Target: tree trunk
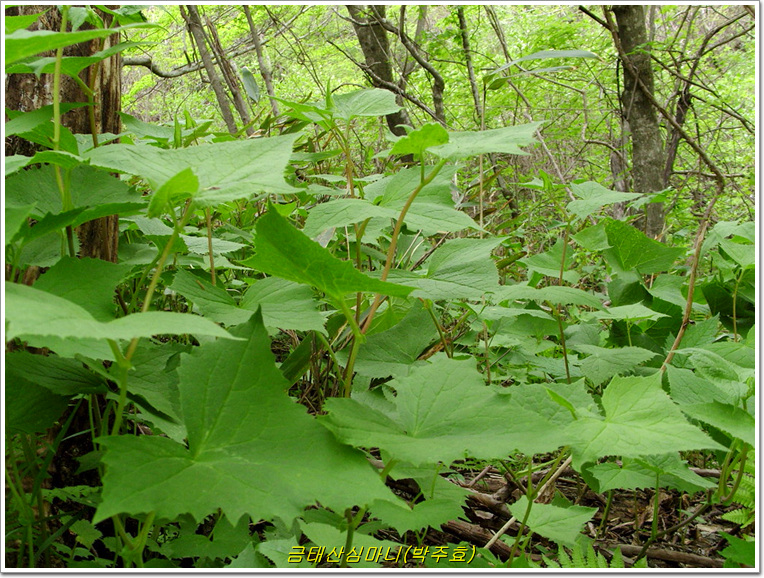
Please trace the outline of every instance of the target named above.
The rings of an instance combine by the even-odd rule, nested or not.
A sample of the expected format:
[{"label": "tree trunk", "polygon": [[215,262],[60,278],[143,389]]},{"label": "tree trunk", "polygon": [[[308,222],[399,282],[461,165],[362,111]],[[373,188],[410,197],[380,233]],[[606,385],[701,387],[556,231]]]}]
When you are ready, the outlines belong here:
[{"label": "tree trunk", "polygon": [[469,82],[477,116],[478,123],[482,123],[483,116],[479,92],[474,71],[470,46],[469,41],[469,35],[467,23],[464,13],[464,6],[457,6],[457,12],[460,29],[461,38],[465,61],[468,73]]},{"label": "tree trunk", "polygon": [[226,56],[215,27],[207,15],[205,16],[209,35],[209,43],[212,50],[215,55],[222,73],[233,99],[234,106],[239,114],[245,127],[246,134],[250,136],[254,134],[254,130],[251,126],[251,119],[247,105],[242,97],[240,87],[238,75],[234,70]]},{"label": "tree trunk", "polygon": [[232,114],[230,108],[230,103],[216,71],[211,57],[207,49],[206,43],[199,14],[196,6],[192,5],[187,5],[185,10],[183,6],[180,6],[180,11],[193,38],[215,94],[225,123],[230,134],[234,135],[238,131]]},{"label": "tree trunk", "polygon": [[[644,8],[640,5],[617,5],[612,8],[617,24],[617,31],[613,30],[615,41],[620,43],[624,53],[629,56],[623,64],[624,76],[624,89],[622,95],[622,106],[625,118],[629,125],[632,143],[632,173],[635,191],[642,193],[658,192],[666,188],[664,176],[665,156],[656,112],[645,92],[654,93],[654,82],[648,45]],[[650,203],[646,207],[645,233],[655,239],[661,235],[665,219],[662,203]]]},{"label": "tree trunk", "polygon": [[[378,19],[384,19],[386,7],[382,5],[364,7],[353,5],[346,6],[353,21],[353,26],[365,59],[372,85],[379,88],[388,88],[395,84],[389,54],[389,43],[386,31],[380,23]],[[412,125],[405,108],[401,108],[399,111],[385,116],[391,132],[398,136],[404,136],[407,132],[399,125]],[[365,11],[375,12],[378,18],[369,17]],[[402,97],[396,96],[397,103],[402,106]]]},{"label": "tree trunk", "polygon": [[[74,109],[62,116],[62,123],[74,133],[93,134],[94,143],[97,143],[97,135],[106,132],[116,134],[121,133],[121,120],[118,113],[121,108],[121,53],[118,53],[81,72],[81,78],[94,92],[93,106]],[[52,103],[53,74],[42,74],[39,79],[34,74],[9,74],[5,79],[6,107],[13,110],[30,111]],[[118,246],[118,215],[112,215],[82,224],[77,231],[80,243],[79,255],[116,262]],[[23,5],[6,10],[8,15],[29,15],[48,10],[31,28],[37,30],[59,30],[61,26],[61,13],[53,6]],[[119,42],[119,34],[103,39],[98,39],[64,48],[63,55],[85,57]],[[88,102],[88,99],[76,82],[68,76],[62,76],[60,88],[61,102]],[[6,140],[6,155],[21,154],[29,156],[36,152],[34,144],[15,137]],[[107,26],[112,22],[112,16],[99,10],[95,10]],[[52,51],[41,56],[56,56]],[[87,24],[82,29],[93,28]]]},{"label": "tree trunk", "polygon": [[275,94],[273,86],[271,68],[269,60],[263,49],[259,34],[255,27],[248,5],[243,5],[242,7],[247,20],[258,61],[259,69],[267,92],[274,117],[279,117],[279,111],[277,102],[274,98]]}]

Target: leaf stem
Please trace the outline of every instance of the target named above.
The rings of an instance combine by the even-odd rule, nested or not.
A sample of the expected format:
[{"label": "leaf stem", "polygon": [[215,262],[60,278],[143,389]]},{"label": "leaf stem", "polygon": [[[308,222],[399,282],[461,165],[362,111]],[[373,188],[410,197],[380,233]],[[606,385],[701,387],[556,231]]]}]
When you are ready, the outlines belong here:
[{"label": "leaf stem", "polygon": [[[385,265],[381,277],[382,282],[386,280],[392,267],[398,239],[405,217],[413,202],[422,189],[436,177],[446,164],[446,159],[441,159],[427,176],[421,179],[419,184],[416,188],[409,196],[400,213],[395,225],[388,250]],[[381,294],[377,294],[362,329],[363,334],[367,331],[371,325],[372,320],[383,298]]]}]

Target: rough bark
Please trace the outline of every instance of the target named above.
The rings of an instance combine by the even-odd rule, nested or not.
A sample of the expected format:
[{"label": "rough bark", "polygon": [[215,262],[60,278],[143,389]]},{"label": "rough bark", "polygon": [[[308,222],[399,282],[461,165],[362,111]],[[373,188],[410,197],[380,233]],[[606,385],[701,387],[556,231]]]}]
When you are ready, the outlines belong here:
[{"label": "rough bark", "polygon": [[185,7],[181,6],[180,11],[193,38],[215,94],[225,123],[230,134],[237,134],[237,128],[232,114],[230,108],[230,103],[217,73],[212,59],[207,48],[201,21],[197,7],[193,5],[189,5]]},{"label": "rough bark", "polygon": [[[385,88],[395,84],[389,54],[389,43],[386,31],[379,21],[385,18],[385,6],[377,5],[364,7],[355,5],[345,6],[353,21],[353,26],[365,59],[366,65],[371,73],[370,76],[373,87]],[[407,132],[399,125],[412,125],[405,107],[398,111],[386,116],[386,121],[391,132],[398,136],[404,136]],[[398,104],[402,106],[402,100],[399,95],[397,98]],[[378,78],[389,85],[377,82]],[[378,17],[369,16],[370,12]]]},{"label": "rough bark", "polygon": [[[617,24],[617,39],[629,61],[624,66],[624,88],[621,96],[623,112],[630,129],[632,144],[632,174],[635,192],[643,193],[657,192],[666,188],[664,176],[665,158],[657,115],[649,97],[644,91],[654,94],[654,82],[648,44],[644,8],[640,5],[617,5],[612,8]],[[663,203],[652,203],[647,205],[644,230],[647,235],[654,238],[659,237],[663,229],[665,217]]]},{"label": "rough bark", "polygon": [[[121,132],[121,120],[118,113],[121,108],[121,54],[118,53],[83,71],[80,77],[94,92],[92,125],[89,107],[81,107],[62,115],[62,123],[74,133],[112,133],[117,134]],[[52,103],[53,75],[44,73],[39,79],[34,74],[12,74],[5,77],[6,107],[14,110],[29,111]],[[113,215],[82,224],[77,231],[80,243],[79,255],[116,262],[118,246],[118,215]],[[25,5],[7,9],[7,15],[24,15],[47,11],[31,29],[59,30],[61,26],[61,16],[59,11],[52,6]],[[118,43],[120,35],[114,35],[103,39],[91,41],[64,48],[64,56],[89,56],[98,51]],[[67,76],[62,76],[60,90],[61,102],[88,102],[87,98],[75,81]],[[6,155],[19,154],[30,155],[35,153],[35,145],[18,138],[6,139]],[[97,10],[106,25],[110,24],[113,16]],[[56,56],[52,51],[41,56]],[[86,23],[82,29],[90,28]]]},{"label": "rough bark", "polygon": [[273,86],[271,66],[268,57],[263,48],[259,33],[255,26],[248,5],[243,5],[242,7],[247,20],[250,32],[257,56],[260,73],[264,83],[274,117],[278,117],[279,111],[277,102],[274,98],[275,94]]}]

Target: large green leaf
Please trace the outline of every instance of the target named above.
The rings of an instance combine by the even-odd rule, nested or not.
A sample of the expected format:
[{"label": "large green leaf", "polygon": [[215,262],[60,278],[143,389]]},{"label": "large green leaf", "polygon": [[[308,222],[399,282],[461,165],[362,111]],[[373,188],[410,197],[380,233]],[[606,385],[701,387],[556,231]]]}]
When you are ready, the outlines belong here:
[{"label": "large green leaf", "polygon": [[148,145],[129,145],[117,144],[94,149],[86,153],[92,165],[142,177],[155,188],[186,169],[191,169],[198,178],[200,191],[193,197],[199,205],[213,205],[262,193],[293,193],[298,191],[286,183],[284,175],[292,153],[292,146],[298,135],[280,136],[201,145],[178,149],[162,149]]},{"label": "large green leaf", "polygon": [[287,280],[274,277],[270,277],[255,282],[245,293],[240,303],[240,307],[254,311],[260,306],[266,327],[273,327],[303,331],[313,330],[326,335],[325,322],[325,314],[319,310],[319,304],[315,299],[312,290],[308,287]]},{"label": "large green leaf", "polygon": [[[86,166],[79,166],[70,173],[70,185],[72,208],[113,207],[115,213],[120,212],[125,213],[128,208],[134,211],[146,206],[146,202],[139,193],[117,178],[105,172]],[[35,208],[32,214],[41,217],[47,213],[56,214],[63,212],[61,197],[56,180],[54,168],[50,165],[18,172],[6,179],[6,203],[21,206],[34,203]],[[106,149],[111,147],[101,147]]]},{"label": "large green leaf", "polygon": [[99,259],[84,258],[80,259],[65,256],[41,276],[35,284],[35,288],[79,304],[99,321],[109,321],[114,319],[116,307],[115,300],[115,287],[125,279],[133,268],[129,265],[115,264]]},{"label": "large green leaf", "polygon": [[6,302],[5,322],[7,340],[18,338],[23,340],[32,336],[40,337],[106,339],[130,339],[138,337],[148,337],[159,334],[196,334],[227,338],[232,339],[231,335],[207,319],[194,315],[169,312],[154,312],[138,313],[106,322],[98,321],[86,309],[71,301],[32,287],[6,282],[5,288]]},{"label": "large green leaf", "polygon": [[672,248],[650,238],[634,227],[621,221],[610,220],[604,225],[611,248],[606,250],[604,254],[610,263],[625,271],[635,270],[643,274],[653,274],[671,269],[674,262],[686,252],[683,248]]},{"label": "large green leaf", "polygon": [[326,405],[329,415],[319,419],[343,442],[365,447],[378,447],[390,453],[393,458],[419,465],[441,462],[446,463],[469,456],[481,459],[497,458],[518,451],[529,454],[551,451],[564,444],[562,428],[512,402],[509,396],[499,395],[484,385],[482,376],[476,370],[474,360],[451,360],[440,354],[433,357],[428,364],[412,368],[408,376],[395,379],[389,383],[398,393],[391,404],[370,403],[367,395],[347,399],[328,399]]},{"label": "large green leaf", "polygon": [[435,300],[460,298],[479,299],[486,294],[500,291],[498,270],[490,256],[492,250],[503,241],[503,238],[494,237],[482,239],[462,238],[449,240],[434,252],[427,263],[428,267],[425,275],[415,272],[400,270],[392,270],[388,278],[418,288],[411,296]]},{"label": "large green leaf", "polygon": [[317,243],[312,241],[303,233],[289,224],[271,204],[267,213],[259,218],[256,225],[256,256],[243,263],[266,273],[292,281],[313,286],[326,293],[335,300],[339,301],[348,293],[363,291],[373,292],[393,296],[404,297],[410,293],[411,288],[378,280],[364,274],[353,267],[352,263],[339,260]]},{"label": "large green leaf", "polygon": [[59,395],[44,387],[38,385],[15,373],[6,374],[4,396],[4,424],[6,435],[19,432],[27,434],[33,434],[44,431],[53,425],[67,407],[70,397]]},{"label": "large green leaf", "polygon": [[[534,532],[556,542],[570,547],[574,547],[583,527],[596,513],[598,509],[579,506],[573,506],[563,507],[551,504],[534,503],[528,516],[526,522],[529,528]],[[523,496],[509,507],[511,512],[517,519],[523,519],[529,504],[527,497]]]},{"label": "large green leaf", "polygon": [[268,336],[257,313],[249,322],[234,329],[233,333],[241,341],[215,342],[203,346],[194,354],[183,356],[179,367],[181,410],[188,433],[188,446],[158,436],[110,437],[101,440],[107,451],[103,459],[107,467],[103,482],[103,500],[94,516],[96,522],[118,513],[156,512],[158,518],[172,519],[183,513],[190,513],[198,520],[220,508],[231,522],[246,514],[256,520],[280,518],[288,523],[306,507],[318,502],[335,511],[389,497],[388,491],[361,453],[339,444],[302,407],[291,400],[284,391],[288,385],[275,366]]},{"label": "large green leaf", "polygon": [[740,408],[727,404],[723,404],[717,401],[712,401],[707,403],[684,404],[680,406],[683,412],[692,418],[713,426],[733,437],[742,440],[753,447],[756,441],[756,422],[752,415]]},{"label": "large green leaf", "polygon": [[599,309],[603,308],[602,301],[594,295],[578,288],[554,285],[540,288],[517,284],[518,285],[504,285],[493,297],[493,301],[500,302],[506,300],[530,300],[538,302],[548,302],[554,305],[576,305]]},{"label": "large green leaf", "polygon": [[449,143],[429,148],[429,151],[440,157],[451,159],[460,159],[490,153],[498,153],[528,155],[520,147],[527,146],[535,142],[534,135],[543,122],[534,122],[532,123],[482,131],[475,131],[453,132],[449,133]]},{"label": "large green leaf", "polygon": [[632,489],[655,488],[657,483],[659,487],[669,487],[692,493],[716,486],[717,484],[694,473],[676,452],[635,459],[625,458],[621,466],[612,462],[597,464],[584,469],[585,475],[591,475],[596,479],[595,488],[597,492],[604,492],[614,489]]},{"label": "large green leaf", "polygon": [[613,376],[629,372],[642,363],[656,356],[656,353],[639,347],[623,347],[615,349],[604,348],[593,345],[580,344],[574,349],[589,355],[580,364],[582,373],[595,385],[599,385]]},{"label": "large green leaf", "polygon": [[595,182],[588,181],[583,183],[570,185],[573,193],[578,199],[570,202],[567,206],[569,212],[581,218],[585,218],[598,210],[604,206],[619,202],[634,200],[642,196],[643,194],[612,191]]},{"label": "large green leaf", "polygon": [[449,139],[449,133],[438,123],[428,123],[412,131],[408,134],[398,139],[390,151],[389,155],[404,155],[409,154],[422,155],[425,150],[433,146],[441,145],[447,143]]},{"label": "large green leaf", "polygon": [[689,423],[680,410],[671,400],[661,387],[661,373],[648,377],[614,377],[601,397],[605,416],[584,416],[568,425],[568,433],[573,437],[572,448],[575,463],[579,465],[607,456],[616,455],[627,457],[639,457],[654,454],[657,448],[664,452],[704,449],[725,449],[699,429]]},{"label": "large green leaf", "polygon": [[343,94],[333,95],[331,99],[332,106],[331,111],[335,117],[347,121],[355,117],[374,117],[387,115],[397,112],[401,108],[395,101],[395,95],[387,90],[375,88],[373,89],[365,89]]},{"label": "large green leaf", "polygon": [[45,388],[58,395],[65,396],[71,396],[83,393],[107,393],[106,381],[101,377],[85,369],[81,363],[72,359],[63,358],[53,355],[35,355],[26,351],[15,351],[7,354],[5,359],[6,365],[6,376],[13,374],[24,377],[28,381]]},{"label": "large green leaf", "polygon": [[[401,321],[388,330],[368,336],[356,359],[355,371],[361,375],[373,377],[404,376],[408,374],[413,367],[418,357],[423,351],[437,336],[437,330],[429,315],[418,301]],[[340,356],[342,362],[345,356]]]}]

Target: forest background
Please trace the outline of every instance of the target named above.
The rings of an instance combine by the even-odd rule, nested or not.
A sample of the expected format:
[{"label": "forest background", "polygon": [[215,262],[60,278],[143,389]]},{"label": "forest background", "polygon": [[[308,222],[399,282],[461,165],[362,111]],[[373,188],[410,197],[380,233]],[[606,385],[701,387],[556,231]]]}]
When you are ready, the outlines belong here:
[{"label": "forest background", "polygon": [[[23,7],[6,12],[6,329],[6,457],[6,564],[12,566],[290,567],[368,565],[460,566],[466,551],[480,567],[754,566],[756,13],[752,5],[617,6],[541,5],[257,5],[245,6]],[[353,547],[387,554],[353,560]]]}]

